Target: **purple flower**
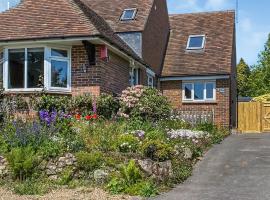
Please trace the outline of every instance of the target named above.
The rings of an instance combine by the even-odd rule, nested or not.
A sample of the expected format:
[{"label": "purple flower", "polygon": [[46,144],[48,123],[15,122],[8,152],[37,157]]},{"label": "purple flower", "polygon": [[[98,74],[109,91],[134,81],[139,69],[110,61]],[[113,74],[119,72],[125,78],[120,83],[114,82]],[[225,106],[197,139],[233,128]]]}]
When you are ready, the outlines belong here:
[{"label": "purple flower", "polygon": [[55,111],[55,110],[50,113],[49,112],[45,110],[41,110],[39,113],[40,119],[41,121],[45,122],[48,126],[52,124],[51,123],[55,122],[57,118],[58,113]]},{"label": "purple flower", "polygon": [[96,115],[97,111],[96,99],[94,98],[92,105],[93,109],[93,113],[95,113]]}]

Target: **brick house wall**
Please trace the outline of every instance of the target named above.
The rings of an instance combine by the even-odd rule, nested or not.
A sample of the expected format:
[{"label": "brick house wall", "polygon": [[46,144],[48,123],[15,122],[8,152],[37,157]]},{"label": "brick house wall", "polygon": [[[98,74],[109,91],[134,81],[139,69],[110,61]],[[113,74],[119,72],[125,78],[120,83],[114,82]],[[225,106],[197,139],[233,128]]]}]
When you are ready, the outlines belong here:
[{"label": "brick house wall", "polygon": [[142,51],[143,59],[150,65],[157,75],[161,75],[161,72],[166,51],[167,45],[169,38],[169,29],[170,29],[168,12],[166,0],[154,0],[153,5],[143,32],[142,45]]},{"label": "brick house wall", "polygon": [[[230,81],[229,79],[226,79],[222,80],[217,80],[216,83],[216,103],[183,103],[182,100],[182,81],[171,81],[161,82],[161,88],[164,95],[168,98],[172,105],[174,109],[178,110],[191,111],[210,111],[208,112],[214,111],[214,123],[219,126],[224,127],[229,127],[230,125]],[[224,89],[224,93],[221,93],[220,88]]]},{"label": "brick house wall", "polygon": [[[96,65],[90,65],[88,60],[87,53],[83,45],[73,46],[72,49],[72,95],[79,95],[83,94],[88,93],[98,96],[102,93],[119,94],[125,89],[130,86],[129,79],[129,62],[116,54],[110,51],[108,53],[109,57],[108,60],[104,60],[100,59],[100,49],[97,45],[96,52]],[[145,69],[141,69],[140,82],[141,84],[146,85],[147,83],[147,77]],[[86,69],[86,73],[84,70],[84,65]]]}]

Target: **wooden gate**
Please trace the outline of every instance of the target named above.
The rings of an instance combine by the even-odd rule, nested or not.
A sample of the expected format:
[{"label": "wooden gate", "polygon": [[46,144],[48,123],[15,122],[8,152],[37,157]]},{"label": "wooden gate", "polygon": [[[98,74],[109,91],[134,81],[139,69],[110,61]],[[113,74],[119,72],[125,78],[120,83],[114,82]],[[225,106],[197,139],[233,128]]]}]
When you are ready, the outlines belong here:
[{"label": "wooden gate", "polygon": [[240,102],[242,103],[238,103],[238,130],[243,133],[255,133],[270,132],[270,102],[263,102],[265,103],[257,102]]}]

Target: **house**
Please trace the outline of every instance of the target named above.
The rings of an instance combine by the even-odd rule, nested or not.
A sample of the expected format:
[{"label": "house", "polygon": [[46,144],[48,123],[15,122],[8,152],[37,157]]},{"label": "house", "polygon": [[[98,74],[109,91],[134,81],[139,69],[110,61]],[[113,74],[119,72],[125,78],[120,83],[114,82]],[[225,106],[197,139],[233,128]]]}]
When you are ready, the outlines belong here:
[{"label": "house", "polygon": [[0,51],[1,83],[5,94],[21,93],[26,94],[43,90],[48,93],[70,95],[78,95],[86,93],[97,95],[103,92],[118,94],[128,86],[140,84],[160,88],[176,108],[185,110],[210,111],[214,113],[215,123],[225,126],[230,126],[234,125],[235,105],[235,45],[234,12],[230,11],[223,12],[175,15],[169,16],[167,7],[166,0],[112,0],[108,1],[102,0],[19,0],[14,1],[4,0],[0,7]]},{"label": "house", "polygon": [[224,126],[235,126],[236,122],[236,56],[235,33],[235,15],[234,11],[225,11],[221,12],[215,12],[190,14],[170,15],[170,21],[171,29],[170,38],[160,81],[162,91],[171,101],[176,109],[184,111],[207,111],[213,113],[215,123]]}]

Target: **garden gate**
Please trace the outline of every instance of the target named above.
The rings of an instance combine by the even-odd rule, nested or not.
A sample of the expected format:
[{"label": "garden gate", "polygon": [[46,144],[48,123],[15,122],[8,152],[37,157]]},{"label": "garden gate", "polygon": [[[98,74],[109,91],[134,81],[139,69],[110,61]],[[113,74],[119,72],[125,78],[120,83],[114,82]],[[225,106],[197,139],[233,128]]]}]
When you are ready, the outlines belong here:
[{"label": "garden gate", "polygon": [[255,133],[270,132],[270,102],[240,102],[242,103],[238,103],[238,130],[243,133]]}]

